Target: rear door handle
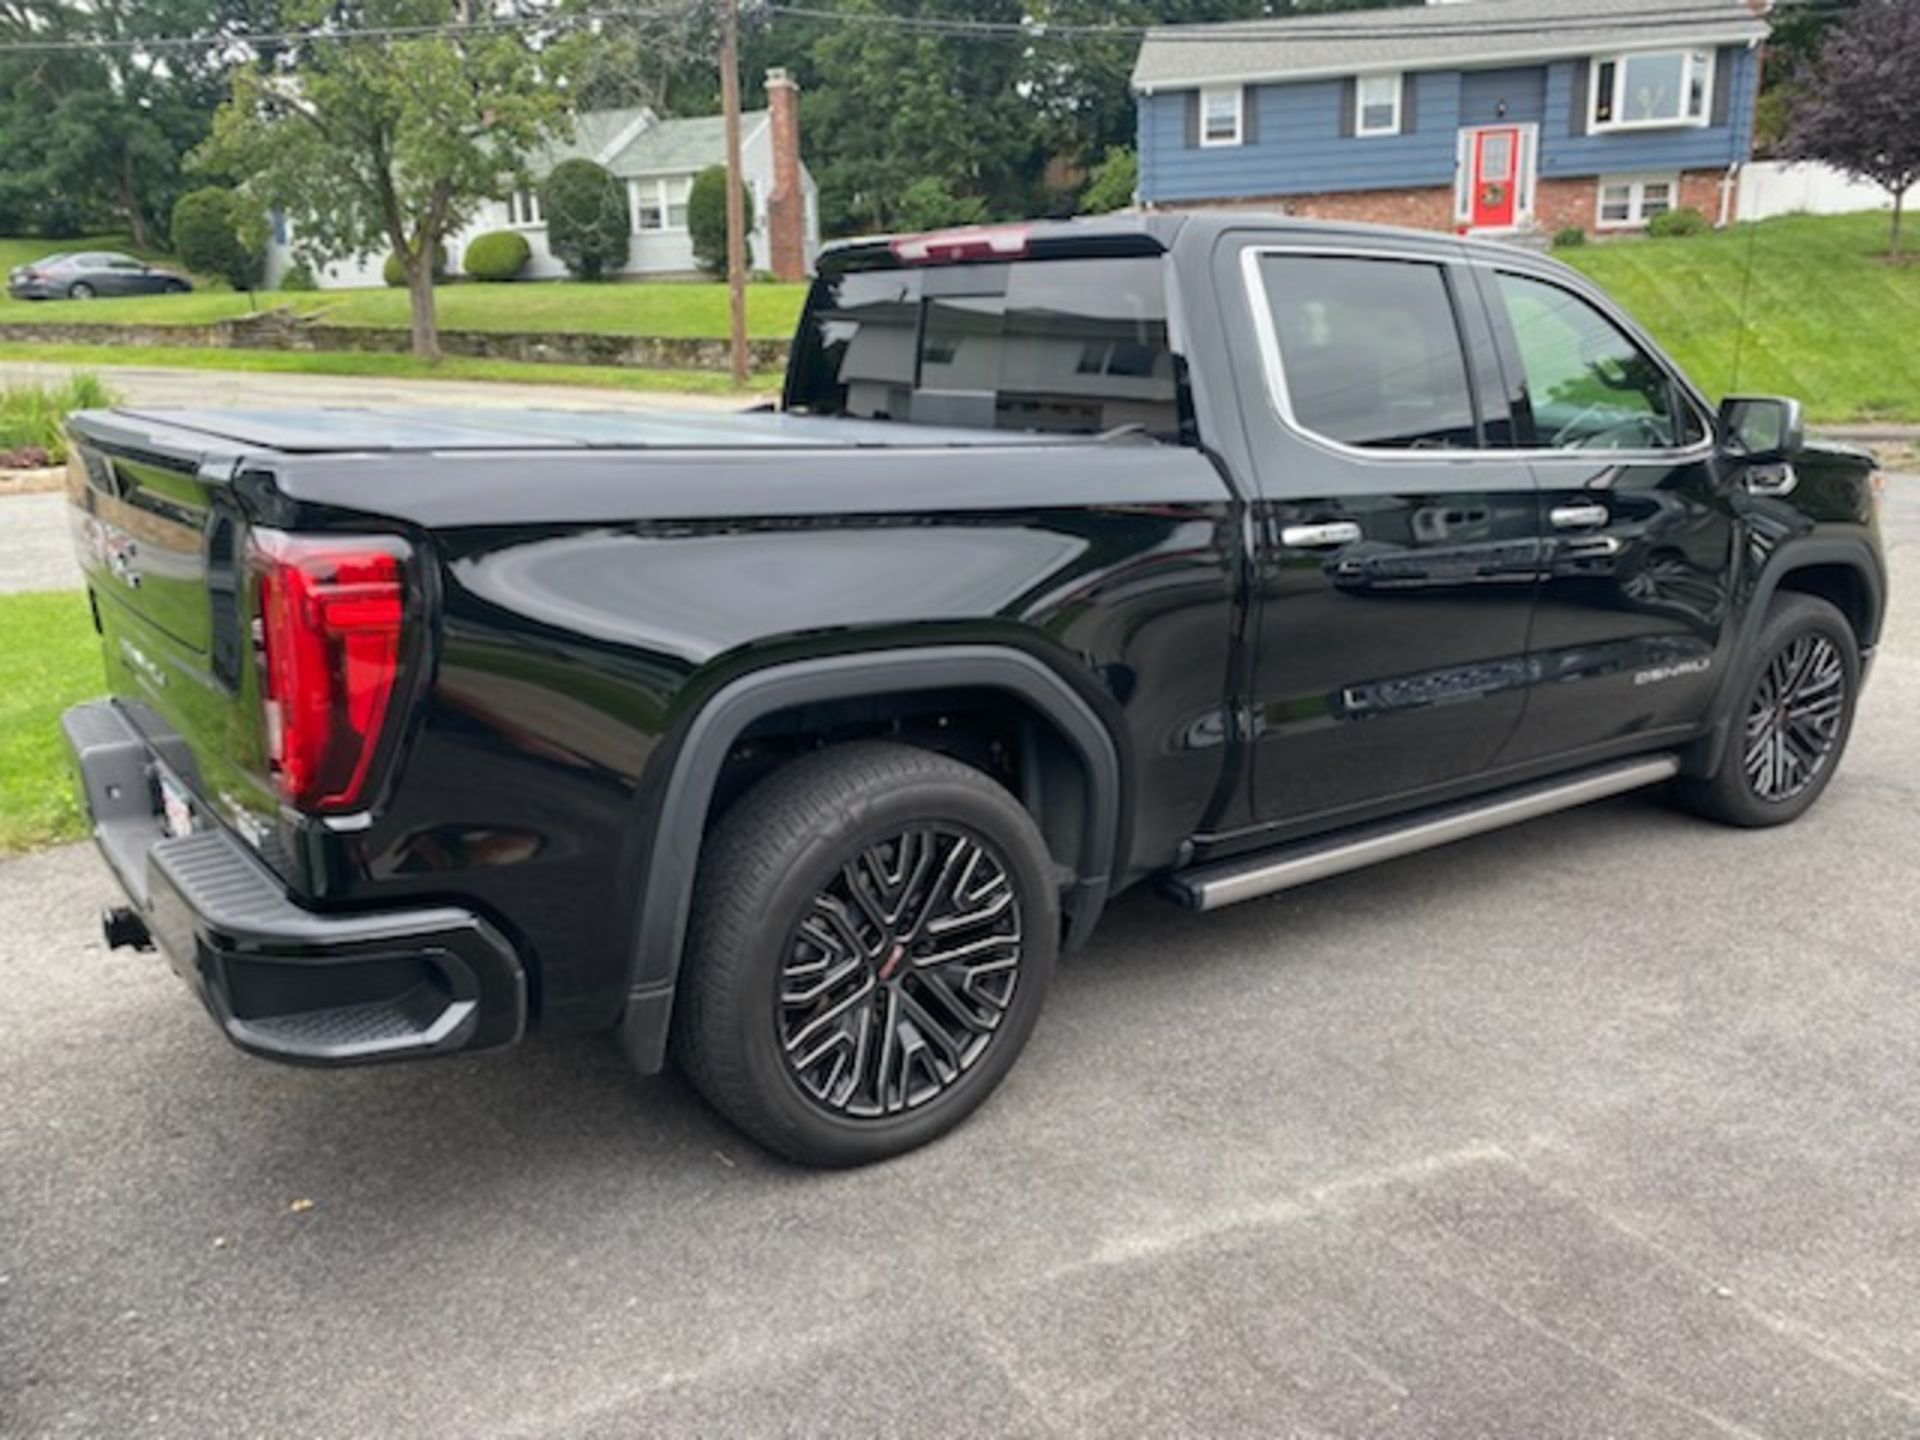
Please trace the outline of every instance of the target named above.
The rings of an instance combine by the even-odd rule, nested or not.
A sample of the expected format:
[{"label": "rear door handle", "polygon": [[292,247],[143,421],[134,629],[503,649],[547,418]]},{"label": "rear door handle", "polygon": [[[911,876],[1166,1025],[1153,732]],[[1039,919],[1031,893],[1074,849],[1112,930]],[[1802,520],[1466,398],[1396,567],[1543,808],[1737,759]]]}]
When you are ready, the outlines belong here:
[{"label": "rear door handle", "polygon": [[1362,538],[1362,528],[1356,521],[1336,521],[1287,526],[1282,529],[1280,538],[1284,546],[1297,549],[1331,548],[1356,542]]},{"label": "rear door handle", "polygon": [[1608,522],[1609,512],[1604,505],[1593,503],[1561,505],[1550,510],[1549,519],[1553,526],[1562,529],[1588,529],[1602,527]]}]

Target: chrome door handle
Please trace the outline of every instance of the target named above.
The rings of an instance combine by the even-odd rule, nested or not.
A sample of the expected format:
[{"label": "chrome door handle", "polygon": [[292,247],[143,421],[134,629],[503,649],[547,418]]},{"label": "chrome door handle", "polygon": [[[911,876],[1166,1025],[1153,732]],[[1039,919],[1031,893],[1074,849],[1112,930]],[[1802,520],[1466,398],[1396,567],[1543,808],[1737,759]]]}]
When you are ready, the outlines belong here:
[{"label": "chrome door handle", "polygon": [[1330,548],[1352,543],[1361,539],[1363,529],[1357,522],[1338,521],[1286,526],[1282,529],[1280,538],[1284,546],[1297,549]]},{"label": "chrome door handle", "polygon": [[1564,529],[1588,529],[1603,526],[1608,522],[1609,512],[1604,505],[1592,503],[1559,506],[1550,510],[1548,518],[1554,527]]},{"label": "chrome door handle", "polygon": [[1790,493],[1797,487],[1797,475],[1791,463],[1781,462],[1774,465],[1761,466],[1750,469],[1744,477],[1744,486],[1753,495],[1779,497]]}]

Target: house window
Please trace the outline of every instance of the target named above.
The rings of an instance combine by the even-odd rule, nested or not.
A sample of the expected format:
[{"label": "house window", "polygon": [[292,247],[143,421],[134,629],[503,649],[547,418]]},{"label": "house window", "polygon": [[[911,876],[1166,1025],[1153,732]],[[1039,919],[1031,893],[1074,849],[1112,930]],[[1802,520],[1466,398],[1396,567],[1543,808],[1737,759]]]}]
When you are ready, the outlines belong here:
[{"label": "house window", "polygon": [[1709,116],[1714,60],[1712,50],[1638,52],[1594,59],[1591,80],[1591,124],[1595,131],[1707,125]]},{"label": "house window", "polygon": [[1356,85],[1355,134],[1362,137],[1397,134],[1401,129],[1401,106],[1402,78],[1399,73],[1360,75]]},{"label": "house window", "polygon": [[1243,92],[1242,87],[1202,88],[1200,103],[1201,114],[1200,139],[1205,146],[1242,144],[1243,128]]},{"label": "house window", "polygon": [[677,176],[641,179],[628,182],[635,229],[638,233],[684,231],[686,227],[687,197],[691,187],[691,176]]},{"label": "house window", "polygon": [[537,226],[543,224],[543,216],[540,207],[537,193],[531,190],[518,190],[508,197],[509,223],[514,226]]},{"label": "house window", "polygon": [[1647,177],[1618,176],[1602,178],[1599,189],[1597,224],[1598,228],[1622,228],[1642,225],[1654,216],[1674,208],[1679,194],[1677,176],[1666,175]]}]

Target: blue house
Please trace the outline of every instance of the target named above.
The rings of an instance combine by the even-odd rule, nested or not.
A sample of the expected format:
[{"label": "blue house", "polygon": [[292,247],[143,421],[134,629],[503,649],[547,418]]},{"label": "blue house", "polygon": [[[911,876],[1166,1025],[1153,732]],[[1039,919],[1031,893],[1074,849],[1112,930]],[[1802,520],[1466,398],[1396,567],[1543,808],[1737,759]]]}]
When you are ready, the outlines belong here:
[{"label": "blue house", "polygon": [[1475,232],[1633,230],[1663,210],[1692,205],[1720,224],[1733,216],[1739,167],[1749,157],[1765,21],[1743,0],[1467,0],[1461,3],[1155,29],[1145,39],[1135,67],[1141,204],[1150,207],[1237,207]]}]

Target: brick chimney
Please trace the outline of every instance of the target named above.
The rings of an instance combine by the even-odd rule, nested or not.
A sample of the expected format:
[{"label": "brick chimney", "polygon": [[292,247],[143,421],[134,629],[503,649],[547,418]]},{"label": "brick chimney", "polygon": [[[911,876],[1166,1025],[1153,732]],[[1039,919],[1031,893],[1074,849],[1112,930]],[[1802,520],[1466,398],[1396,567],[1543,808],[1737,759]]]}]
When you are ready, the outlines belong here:
[{"label": "brick chimney", "polygon": [[807,274],[805,193],[800,170],[798,85],[783,67],[769,68],[764,81],[770,113],[773,183],[767,202],[767,229],[770,265],[775,277],[786,282],[804,279]]}]

